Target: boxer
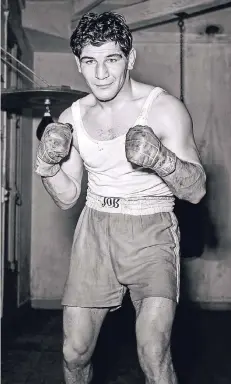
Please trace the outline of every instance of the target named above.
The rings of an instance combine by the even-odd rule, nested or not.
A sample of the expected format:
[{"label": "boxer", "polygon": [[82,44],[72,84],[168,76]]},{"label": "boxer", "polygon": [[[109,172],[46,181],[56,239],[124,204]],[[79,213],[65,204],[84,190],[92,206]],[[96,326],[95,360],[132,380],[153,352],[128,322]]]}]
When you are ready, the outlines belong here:
[{"label": "boxer", "polygon": [[124,294],[128,290],[136,312],[136,332],[138,357],[147,384],[176,384],[177,380],[170,352],[170,339],[176,306],[179,301],[179,280],[180,272],[179,249],[179,227],[173,211],[175,195],[196,205],[205,195],[205,175],[194,140],[190,115],[181,102],[161,88],[135,81],[130,74],[135,64],[136,52],[132,45],[132,35],[122,16],[109,12],[100,14],[90,13],[83,16],[73,33],[70,42],[78,70],[84,78],[90,90],[90,94],[75,102],[60,115],[59,122],[48,125],[38,146],[35,171],[41,176],[45,188],[61,209],[71,208],[77,202],[81,192],[81,183],[84,166],[88,174],[88,184],[86,204],[78,221],[73,240],[69,269],[62,301],[64,308],[63,321],[64,341],[63,348],[65,380],[67,384],[83,384],[91,382],[93,375],[91,359],[103,321],[108,311],[121,307]]}]

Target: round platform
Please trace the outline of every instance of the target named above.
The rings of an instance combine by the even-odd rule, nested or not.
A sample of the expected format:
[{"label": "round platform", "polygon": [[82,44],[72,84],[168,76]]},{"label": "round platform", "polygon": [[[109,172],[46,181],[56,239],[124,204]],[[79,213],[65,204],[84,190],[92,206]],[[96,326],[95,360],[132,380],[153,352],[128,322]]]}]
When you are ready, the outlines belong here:
[{"label": "round platform", "polygon": [[6,90],[2,89],[1,98],[1,109],[8,112],[17,113],[26,108],[31,108],[44,111],[44,102],[46,98],[49,98],[51,102],[51,108],[60,106],[61,107],[66,108],[72,104],[72,103],[80,98],[84,97],[87,93],[82,91],[74,90],[67,86],[57,87],[50,87],[45,88],[23,89],[19,89],[9,88]]}]

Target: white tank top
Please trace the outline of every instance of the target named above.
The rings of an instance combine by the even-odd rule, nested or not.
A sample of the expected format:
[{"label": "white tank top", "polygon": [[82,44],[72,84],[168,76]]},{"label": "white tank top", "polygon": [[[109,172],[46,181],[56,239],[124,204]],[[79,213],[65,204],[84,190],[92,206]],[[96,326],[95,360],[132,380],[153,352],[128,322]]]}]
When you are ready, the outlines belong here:
[{"label": "white tank top", "polygon": [[[129,198],[135,197],[166,196],[172,196],[172,193],[166,184],[155,173],[151,173],[142,168],[133,169],[132,165],[127,160],[125,153],[125,145],[126,133],[111,140],[97,140],[91,137],[84,128],[83,122],[81,117],[79,99],[71,106],[74,123],[73,132],[77,137],[80,156],[82,157],[85,167],[88,172],[88,187],[90,191],[99,196]],[[155,87],[150,93],[145,102],[139,116],[134,125],[147,125],[148,115],[149,108],[155,99],[163,92],[166,92],[161,88]]]}]

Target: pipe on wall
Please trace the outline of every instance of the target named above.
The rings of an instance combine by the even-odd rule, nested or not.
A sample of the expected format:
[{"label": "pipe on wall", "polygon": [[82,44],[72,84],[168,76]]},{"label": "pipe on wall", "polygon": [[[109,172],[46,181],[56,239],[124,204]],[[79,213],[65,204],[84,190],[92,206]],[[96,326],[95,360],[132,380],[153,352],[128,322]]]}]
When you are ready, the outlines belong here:
[{"label": "pipe on wall", "polygon": [[[2,197],[1,206],[1,309],[0,307],[1,313],[1,318],[3,314],[3,305],[4,283],[4,271],[5,249],[5,240],[4,236],[5,232],[5,203],[6,181],[6,134],[7,116],[7,112],[2,112],[3,116],[3,122],[1,130],[2,144],[2,157],[0,161],[1,162],[0,166],[1,170],[1,199]],[[4,33],[4,49],[7,50],[8,32],[8,25],[9,11],[8,0],[5,0],[3,15],[4,19],[4,25],[3,29]],[[7,88],[7,66],[8,65],[4,64],[3,71],[3,84],[4,88]]]}]

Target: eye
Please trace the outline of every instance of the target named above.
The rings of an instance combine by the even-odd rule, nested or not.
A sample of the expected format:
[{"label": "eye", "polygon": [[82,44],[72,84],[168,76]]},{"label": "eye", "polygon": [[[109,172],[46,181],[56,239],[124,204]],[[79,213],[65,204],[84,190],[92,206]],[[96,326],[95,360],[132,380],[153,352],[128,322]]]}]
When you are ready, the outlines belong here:
[{"label": "eye", "polygon": [[114,58],[111,58],[107,59],[107,62],[112,63],[114,63],[118,61],[118,59]]},{"label": "eye", "polygon": [[87,60],[85,62],[87,65],[91,65],[95,63],[95,60]]}]

